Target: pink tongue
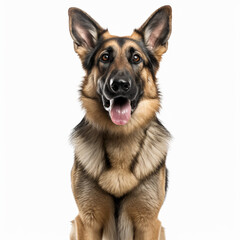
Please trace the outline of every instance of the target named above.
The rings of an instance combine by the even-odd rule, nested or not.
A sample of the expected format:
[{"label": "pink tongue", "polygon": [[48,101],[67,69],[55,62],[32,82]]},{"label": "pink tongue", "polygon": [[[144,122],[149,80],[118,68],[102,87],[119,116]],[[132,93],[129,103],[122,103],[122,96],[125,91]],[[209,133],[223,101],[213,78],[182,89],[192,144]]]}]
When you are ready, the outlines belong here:
[{"label": "pink tongue", "polygon": [[131,106],[129,101],[125,102],[127,103],[121,104],[117,103],[113,103],[110,113],[111,121],[117,125],[124,125],[128,122],[131,117]]}]

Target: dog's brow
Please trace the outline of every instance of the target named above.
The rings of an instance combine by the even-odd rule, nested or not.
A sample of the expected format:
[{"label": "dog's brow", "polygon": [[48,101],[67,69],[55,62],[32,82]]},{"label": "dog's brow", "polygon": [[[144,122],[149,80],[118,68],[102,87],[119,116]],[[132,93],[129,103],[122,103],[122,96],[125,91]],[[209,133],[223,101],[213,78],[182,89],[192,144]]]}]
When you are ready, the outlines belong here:
[{"label": "dog's brow", "polygon": [[108,46],[105,50],[108,52],[113,52],[113,48],[110,46]]},{"label": "dog's brow", "polygon": [[139,43],[139,41],[126,37],[115,37],[111,38],[108,39],[104,40],[103,39],[103,43],[104,43],[114,40],[117,42],[120,47],[122,47],[126,42],[127,41],[131,41],[135,43],[141,47]]},{"label": "dog's brow", "polygon": [[119,46],[121,47],[125,44],[126,40],[125,38],[117,38],[116,40]]}]

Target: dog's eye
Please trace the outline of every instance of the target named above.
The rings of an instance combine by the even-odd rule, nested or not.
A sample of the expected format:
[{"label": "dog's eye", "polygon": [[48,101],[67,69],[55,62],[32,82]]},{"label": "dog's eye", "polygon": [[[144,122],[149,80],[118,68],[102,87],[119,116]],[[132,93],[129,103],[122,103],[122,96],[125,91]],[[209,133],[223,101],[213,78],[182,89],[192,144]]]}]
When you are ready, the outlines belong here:
[{"label": "dog's eye", "polygon": [[141,58],[138,54],[134,54],[132,57],[132,63],[133,63],[137,64],[141,62],[142,59]]},{"label": "dog's eye", "polygon": [[103,63],[107,63],[109,60],[109,54],[106,53],[104,54],[100,57],[100,59]]}]

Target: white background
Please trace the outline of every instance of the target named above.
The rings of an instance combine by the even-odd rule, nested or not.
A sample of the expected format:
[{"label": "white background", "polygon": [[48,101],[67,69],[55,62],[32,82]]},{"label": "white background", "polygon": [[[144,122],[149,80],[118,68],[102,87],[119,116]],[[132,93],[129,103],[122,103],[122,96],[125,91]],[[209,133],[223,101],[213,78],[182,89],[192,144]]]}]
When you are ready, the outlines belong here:
[{"label": "white background", "polygon": [[169,189],[167,197],[159,216],[166,229],[167,240],[198,240],[203,239],[240,240],[240,156],[239,151],[240,137],[240,97],[239,51],[240,37],[239,1],[195,1],[191,0],[173,1],[64,1],[32,1],[28,0],[14,1],[1,2],[1,36],[0,105],[1,109],[0,150],[0,182],[1,186],[0,201],[0,240],[20,239],[29,240],[68,239],[71,221],[78,212],[72,195],[70,183],[70,171],[73,161],[73,150],[68,140],[71,130],[81,119],[83,115],[78,99],[78,87],[84,75],[79,59],[74,52],[68,28],[67,9],[73,6],[81,8],[87,12],[103,26],[108,28],[112,34],[127,35],[142,24],[154,10],[165,4],[170,4],[173,9],[173,29],[168,51],[163,58],[158,78],[163,97],[160,119],[173,135],[173,139],[167,161],[169,172]]}]

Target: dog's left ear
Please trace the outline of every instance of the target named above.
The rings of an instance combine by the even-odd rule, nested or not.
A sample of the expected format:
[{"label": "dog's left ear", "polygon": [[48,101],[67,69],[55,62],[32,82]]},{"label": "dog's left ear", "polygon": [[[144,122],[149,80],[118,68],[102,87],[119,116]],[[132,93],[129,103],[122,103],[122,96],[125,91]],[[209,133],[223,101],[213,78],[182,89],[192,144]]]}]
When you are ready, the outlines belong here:
[{"label": "dog's left ear", "polygon": [[154,52],[157,50],[159,51],[160,46],[161,50],[163,54],[167,49],[168,40],[170,36],[171,32],[172,14],[172,10],[170,6],[163,6],[155,11],[145,22],[140,28],[136,30],[137,32],[141,34],[146,45],[150,50]]}]

